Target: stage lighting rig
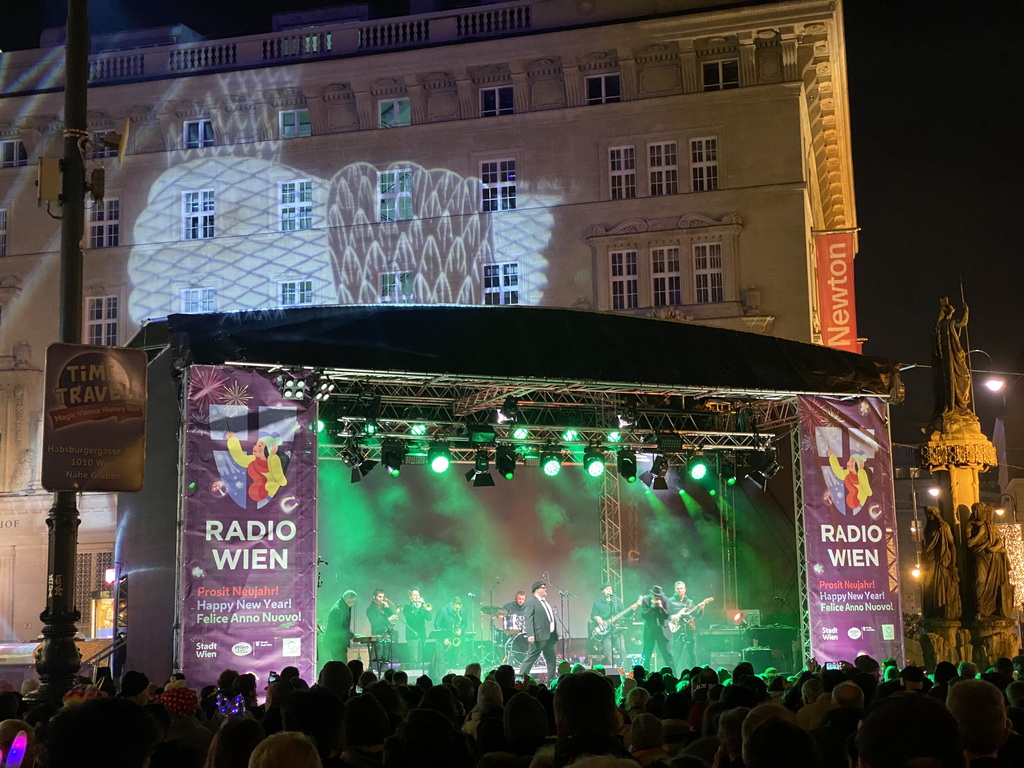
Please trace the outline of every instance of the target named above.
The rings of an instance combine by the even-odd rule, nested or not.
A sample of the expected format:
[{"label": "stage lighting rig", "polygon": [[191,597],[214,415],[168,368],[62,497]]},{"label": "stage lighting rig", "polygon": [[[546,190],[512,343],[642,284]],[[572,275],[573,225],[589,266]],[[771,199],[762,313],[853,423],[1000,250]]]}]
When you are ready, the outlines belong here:
[{"label": "stage lighting rig", "polygon": [[514,446],[506,444],[499,444],[496,449],[495,466],[498,474],[509,480],[513,479],[518,455]]},{"label": "stage lighting rig", "polygon": [[668,459],[663,455],[657,455],[653,460],[651,470],[642,473],[641,480],[653,490],[668,490],[668,484],[666,479],[666,475],[668,470]]},{"label": "stage lighting rig", "polygon": [[549,446],[540,457],[540,466],[545,475],[552,477],[556,476],[560,473],[562,460],[562,450]]},{"label": "stage lighting rig", "polygon": [[274,379],[283,398],[287,400],[302,400],[306,394],[307,385],[305,380],[300,378],[295,378],[289,375],[282,374]]},{"label": "stage lighting rig", "polygon": [[587,449],[584,454],[583,465],[588,476],[593,477],[598,477],[604,472],[605,466],[605,455],[601,449],[600,444],[592,444]]},{"label": "stage lighting rig", "polygon": [[428,451],[428,464],[433,472],[439,474],[446,472],[449,468],[451,463],[451,453],[449,448],[446,444],[439,442],[432,444]]},{"label": "stage lighting rig", "polygon": [[399,476],[406,454],[406,447],[401,441],[393,439],[385,439],[381,446],[381,459],[390,476],[395,477]]},{"label": "stage lighting rig", "polygon": [[494,487],[494,481],[489,471],[489,453],[484,449],[480,449],[476,451],[474,462],[474,467],[467,471],[465,475],[467,482],[472,481],[474,487]]},{"label": "stage lighting rig", "polygon": [[505,400],[503,404],[497,411],[496,416],[496,420],[498,424],[514,423],[518,421],[520,416],[519,405],[517,399],[510,394]]},{"label": "stage lighting rig", "polygon": [[617,457],[618,472],[623,479],[628,483],[634,483],[637,478],[637,468],[636,455],[634,451],[626,448],[619,450]]},{"label": "stage lighting rig", "polygon": [[352,469],[351,478],[351,483],[357,483],[376,466],[378,462],[374,460],[366,459],[362,449],[356,442],[351,442],[342,450],[342,457],[345,464]]}]

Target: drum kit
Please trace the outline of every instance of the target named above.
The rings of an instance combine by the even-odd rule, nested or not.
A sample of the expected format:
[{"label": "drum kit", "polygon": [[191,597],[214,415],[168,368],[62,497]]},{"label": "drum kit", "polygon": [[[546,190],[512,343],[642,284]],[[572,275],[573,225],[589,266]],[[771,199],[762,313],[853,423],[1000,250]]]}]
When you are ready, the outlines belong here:
[{"label": "drum kit", "polygon": [[481,612],[493,618],[493,637],[496,655],[501,658],[501,663],[510,665],[518,669],[524,660],[529,649],[528,636],[525,631],[525,617],[521,614],[511,613],[501,606],[485,606],[480,607]]}]

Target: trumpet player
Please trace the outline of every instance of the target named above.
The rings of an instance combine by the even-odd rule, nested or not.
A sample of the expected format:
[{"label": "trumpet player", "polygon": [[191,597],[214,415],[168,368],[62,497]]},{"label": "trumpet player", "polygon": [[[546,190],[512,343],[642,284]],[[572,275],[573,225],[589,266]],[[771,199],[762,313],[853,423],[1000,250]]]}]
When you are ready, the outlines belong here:
[{"label": "trumpet player", "polygon": [[435,655],[435,661],[433,671],[435,676],[442,676],[450,670],[448,661],[451,649],[459,647],[462,643],[466,628],[466,618],[462,611],[462,600],[460,596],[455,596],[452,601],[443,607],[434,619]]},{"label": "trumpet player", "polygon": [[366,615],[370,625],[370,635],[381,638],[390,638],[393,633],[393,627],[398,618],[399,607],[393,604],[386,596],[384,590],[378,588],[373,591],[371,601],[366,610]]},{"label": "trumpet player", "polygon": [[408,591],[409,601],[401,613],[406,625],[406,641],[409,653],[409,664],[413,667],[421,669],[424,661],[424,653],[427,636],[426,623],[433,619],[432,605],[424,601],[419,590],[415,588]]}]

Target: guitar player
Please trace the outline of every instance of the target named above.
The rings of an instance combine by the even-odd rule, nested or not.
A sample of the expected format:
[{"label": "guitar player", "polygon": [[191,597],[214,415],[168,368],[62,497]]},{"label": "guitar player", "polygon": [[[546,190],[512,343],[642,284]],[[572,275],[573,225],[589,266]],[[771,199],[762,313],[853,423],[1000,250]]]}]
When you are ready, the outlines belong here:
[{"label": "guitar player", "polygon": [[[614,595],[613,585],[606,583],[592,605],[591,618],[594,626],[593,635],[599,642],[605,665],[610,668],[617,666],[625,666],[626,658],[624,638],[624,629],[617,622],[626,613],[637,608],[638,604],[625,609],[621,600]],[[613,658],[613,647],[616,654]]]},{"label": "guitar player", "polygon": [[696,632],[695,619],[701,618],[704,614],[704,605],[709,601],[699,604],[687,596],[687,588],[685,582],[677,581],[674,585],[675,594],[672,601],[671,612],[674,618],[679,614],[678,622],[679,626],[673,635],[671,645],[672,653],[682,670],[692,669],[696,664],[695,644]]}]

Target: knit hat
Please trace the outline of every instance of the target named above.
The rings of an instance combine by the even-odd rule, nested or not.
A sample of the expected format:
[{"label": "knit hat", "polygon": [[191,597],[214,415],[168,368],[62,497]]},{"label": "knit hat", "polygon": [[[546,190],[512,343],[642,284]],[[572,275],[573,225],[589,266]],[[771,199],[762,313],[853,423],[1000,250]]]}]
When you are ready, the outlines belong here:
[{"label": "knit hat", "polygon": [[199,705],[199,698],[197,693],[192,689],[185,687],[165,688],[163,693],[153,696],[154,701],[161,704],[173,714],[184,716],[191,715]]},{"label": "knit hat", "polygon": [[145,674],[137,671],[129,671],[124,674],[121,685],[121,695],[127,697],[135,696],[143,692],[149,685],[149,679]]},{"label": "knit hat", "polygon": [[534,739],[542,739],[548,735],[548,726],[547,715],[543,705],[532,696],[526,693],[521,693],[511,697],[505,705],[503,717],[506,738],[511,742]]}]

